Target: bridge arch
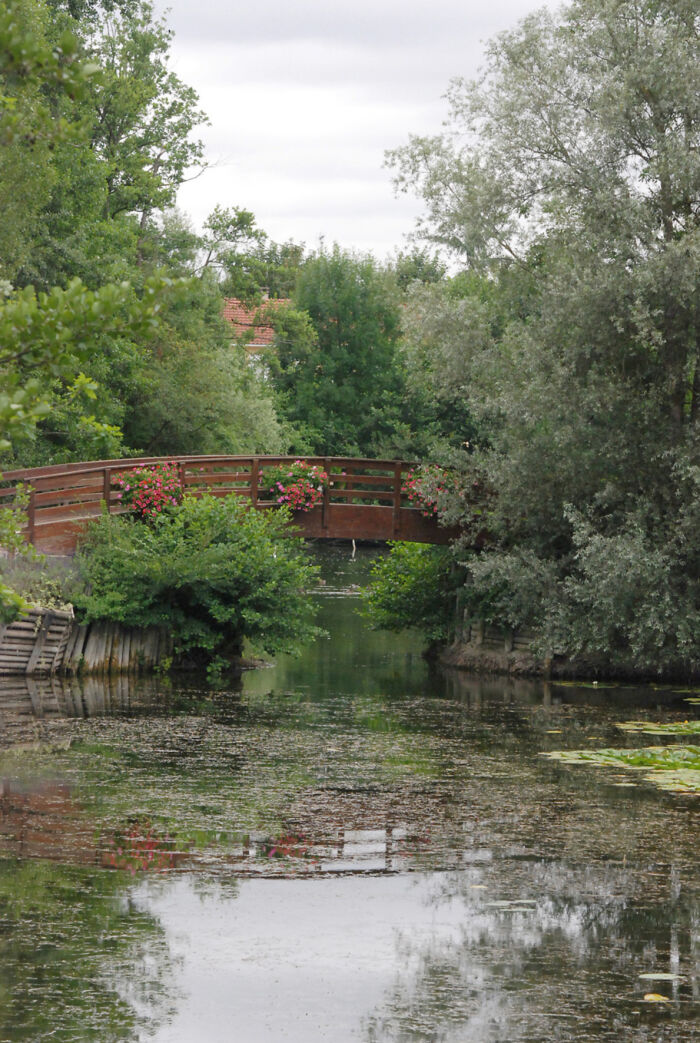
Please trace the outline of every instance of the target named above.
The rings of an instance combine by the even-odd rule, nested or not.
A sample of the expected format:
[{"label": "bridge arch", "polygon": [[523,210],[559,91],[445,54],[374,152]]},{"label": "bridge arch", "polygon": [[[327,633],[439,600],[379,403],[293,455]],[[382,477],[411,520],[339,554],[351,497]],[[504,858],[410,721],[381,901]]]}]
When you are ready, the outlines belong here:
[{"label": "bridge arch", "polygon": [[110,513],[123,513],[113,481],[114,474],[147,464],[172,462],[177,466],[183,487],[195,493],[206,491],[217,496],[236,495],[247,498],[256,510],[276,509],[273,504],[259,500],[259,478],[266,468],[302,459],[325,468],[330,478],[321,505],[307,512],[295,512],[294,523],[304,537],[320,539],[395,540],[446,545],[455,533],[439,526],[435,517],[425,517],[419,508],[411,507],[401,488],[413,464],[404,461],[341,457],[245,456],[212,455],[130,458],[62,464],[4,472],[0,486],[0,505],[11,502],[20,482],[30,489],[26,536],[39,550],[51,554],[73,554],[79,533],[88,521],[100,515],[104,505]]}]

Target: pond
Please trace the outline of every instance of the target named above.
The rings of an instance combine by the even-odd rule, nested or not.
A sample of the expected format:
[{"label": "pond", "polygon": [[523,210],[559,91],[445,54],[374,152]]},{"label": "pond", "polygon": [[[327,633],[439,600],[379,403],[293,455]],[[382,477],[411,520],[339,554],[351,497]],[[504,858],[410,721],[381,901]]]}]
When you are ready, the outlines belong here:
[{"label": "pond", "polygon": [[367,579],[368,553],[325,548],[319,617],[330,635],[294,658],[243,675],[240,685],[221,688],[167,679],[54,682],[4,681],[0,695],[0,1041],[154,1041],[158,1043],[230,1042],[501,1043],[520,1041],[687,1041],[700,1039],[700,880],[697,855],[698,795],[662,791],[640,772],[547,759],[547,751],[649,745],[643,734],[619,731],[618,722],[696,720],[700,714],[692,693],[666,689],[563,685],[441,672],[422,660],[420,636],[372,633],[360,617],[357,589]]}]

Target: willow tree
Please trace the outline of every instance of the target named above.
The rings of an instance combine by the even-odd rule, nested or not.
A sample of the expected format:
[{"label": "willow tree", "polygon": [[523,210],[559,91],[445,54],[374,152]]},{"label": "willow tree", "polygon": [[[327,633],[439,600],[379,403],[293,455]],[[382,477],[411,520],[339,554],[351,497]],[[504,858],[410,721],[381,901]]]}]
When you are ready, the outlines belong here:
[{"label": "willow tree", "polygon": [[484,73],[476,84],[454,79],[448,91],[450,113],[446,132],[437,138],[414,138],[390,155],[400,188],[419,190],[428,208],[420,230],[497,288],[489,303],[452,304],[441,289],[423,289],[414,301],[411,341],[421,358],[432,338],[439,364],[426,365],[433,380],[458,382],[489,438],[479,458],[498,494],[491,524],[494,548],[471,568],[480,602],[493,617],[512,618],[520,589],[540,575],[540,597],[530,596],[528,615],[554,642],[643,665],[698,664],[700,498],[698,457],[700,289],[700,17],[695,0],[577,0],[557,13],[537,12],[490,43]]}]

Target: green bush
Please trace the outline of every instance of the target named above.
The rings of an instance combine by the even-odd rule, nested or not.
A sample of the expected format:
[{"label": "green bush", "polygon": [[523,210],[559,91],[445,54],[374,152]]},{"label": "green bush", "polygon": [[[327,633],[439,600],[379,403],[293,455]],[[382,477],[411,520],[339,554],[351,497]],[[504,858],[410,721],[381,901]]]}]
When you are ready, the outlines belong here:
[{"label": "green bush", "polygon": [[285,512],[256,512],[234,496],[223,498],[186,496],[181,507],[144,524],[133,517],[105,516],[92,524],[78,546],[77,562],[86,590],[75,594],[74,605],[83,621],[110,620],[134,626],[164,625],[174,634],[176,655],[201,663],[240,656],[245,638],[267,653],[291,652],[321,632],[313,623],[314,606],[306,591],[315,579],[316,569],[308,562],[302,540],[290,533]]},{"label": "green bush", "polygon": [[374,628],[395,631],[411,628],[419,629],[432,641],[446,642],[454,613],[456,593],[463,577],[450,550],[444,547],[407,543],[394,543],[389,555],[381,558],[372,568],[372,583],[362,593],[364,614]]}]

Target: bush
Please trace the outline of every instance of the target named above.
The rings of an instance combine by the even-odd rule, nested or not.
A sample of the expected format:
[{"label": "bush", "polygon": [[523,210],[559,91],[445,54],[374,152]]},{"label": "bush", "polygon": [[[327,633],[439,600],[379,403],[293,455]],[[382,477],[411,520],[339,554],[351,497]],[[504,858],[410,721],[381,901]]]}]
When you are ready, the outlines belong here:
[{"label": "bush", "polygon": [[260,649],[271,653],[296,651],[303,643],[322,632],[313,624],[314,606],[306,591],[314,581],[317,569],[308,562],[302,540],[289,532],[287,512],[257,512],[236,497],[216,498],[207,495],[197,499],[186,495],[181,507],[156,517],[146,526],[134,518],[105,515],[92,524],[78,546],[77,563],[88,592],[76,593],[75,610],[84,621],[109,620],[135,626],[162,625],[174,633],[176,654],[203,664],[222,657],[230,660],[241,654],[244,639],[249,639]]},{"label": "bush", "polygon": [[381,558],[372,568],[372,583],[362,593],[363,611],[373,628],[397,631],[409,628],[419,629],[432,641],[446,642],[454,613],[456,593],[463,578],[461,571],[456,567],[454,558],[449,548],[409,543],[394,543],[388,556]]}]

